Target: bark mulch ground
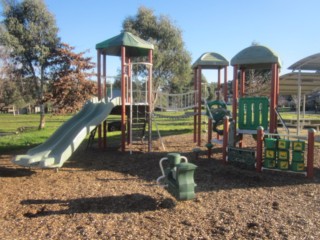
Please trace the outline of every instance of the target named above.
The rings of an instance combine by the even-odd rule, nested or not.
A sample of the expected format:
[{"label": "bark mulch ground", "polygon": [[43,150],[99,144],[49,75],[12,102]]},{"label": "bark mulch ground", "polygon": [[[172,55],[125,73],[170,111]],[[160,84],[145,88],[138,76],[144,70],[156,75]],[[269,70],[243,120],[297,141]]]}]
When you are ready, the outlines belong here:
[{"label": "bark mulch ground", "polygon": [[[222,149],[218,146],[214,147],[212,157],[208,160],[206,150],[203,146],[197,160],[192,150],[195,146],[192,142],[191,135],[164,137],[166,152],[161,148],[159,142],[155,143],[152,153],[147,153],[145,145],[136,145],[124,153],[115,148],[104,151],[95,149],[85,150],[85,143],[59,171],[23,168],[12,164],[10,160],[14,154],[24,153],[23,151],[4,155],[0,153],[0,239],[320,239],[320,153],[319,148],[315,149],[315,177],[311,180],[301,175],[267,171],[261,173],[222,164]],[[199,167],[195,170],[196,198],[189,201],[177,201],[164,189],[156,185],[156,180],[161,174],[158,161],[168,152],[179,152]]]}]

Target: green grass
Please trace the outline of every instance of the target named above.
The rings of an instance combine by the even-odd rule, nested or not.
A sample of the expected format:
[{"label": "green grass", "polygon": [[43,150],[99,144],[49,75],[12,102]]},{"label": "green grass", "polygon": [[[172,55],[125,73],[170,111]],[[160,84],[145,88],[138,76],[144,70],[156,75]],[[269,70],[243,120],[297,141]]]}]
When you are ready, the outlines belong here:
[{"label": "green grass", "polygon": [[[285,119],[297,119],[297,115],[296,112],[282,112],[280,113],[282,118]],[[304,117],[301,111],[300,118],[309,119],[319,119],[320,121],[320,115],[318,114],[305,114],[305,115]]]},{"label": "green grass", "polygon": [[62,124],[71,117],[71,115],[61,116],[46,115],[46,125],[45,129],[39,130],[38,129],[40,118],[40,116],[36,114],[24,115],[18,115],[14,116],[11,114],[0,114],[0,133],[7,133],[8,135],[0,137],[0,152],[4,152],[33,146],[37,145],[43,142]]},{"label": "green grass", "polygon": [[[46,115],[46,126],[43,130],[38,130],[40,116],[36,114],[23,115],[1,114],[0,117],[0,134],[7,133],[8,135],[4,136],[0,136],[0,152],[3,153],[21,149],[30,148],[42,143],[53,134],[55,130],[71,117],[71,115]],[[157,132],[156,123],[157,123],[161,136],[176,135],[191,132],[193,131],[193,117],[185,118],[178,118],[173,119],[171,118],[157,118],[156,122],[153,122],[153,130],[152,135],[157,137]],[[109,132],[108,137],[112,141],[119,141],[121,132],[119,130],[114,132]],[[120,116],[116,115],[110,115],[107,120],[108,121],[120,120]],[[183,112],[165,113],[165,115],[174,116],[180,116],[184,114]]]},{"label": "green grass", "polygon": [[[0,114],[0,133],[11,133],[10,135],[4,136],[0,136],[0,154],[14,150],[33,147],[42,143],[53,134],[55,130],[71,117],[71,115],[46,115],[46,127],[42,130],[38,130],[38,128],[40,117],[36,114],[24,115]],[[153,128],[152,136],[158,136],[156,125],[158,126],[161,136],[177,135],[187,133],[193,133],[193,117],[183,118],[184,112],[162,112],[164,113],[157,113],[163,117],[156,118],[153,122]],[[109,132],[107,137],[111,140],[119,141],[121,131],[116,131],[114,132]],[[293,112],[280,113],[284,119],[296,119],[297,115]],[[320,119],[320,114],[307,114],[304,118]],[[108,117],[107,121],[119,120],[120,116],[116,115],[112,115]],[[206,117],[202,116],[202,121],[207,121]],[[202,124],[203,129],[206,129],[207,124]],[[165,116],[169,116],[169,118],[165,118]],[[177,118],[173,118],[174,115]]]}]

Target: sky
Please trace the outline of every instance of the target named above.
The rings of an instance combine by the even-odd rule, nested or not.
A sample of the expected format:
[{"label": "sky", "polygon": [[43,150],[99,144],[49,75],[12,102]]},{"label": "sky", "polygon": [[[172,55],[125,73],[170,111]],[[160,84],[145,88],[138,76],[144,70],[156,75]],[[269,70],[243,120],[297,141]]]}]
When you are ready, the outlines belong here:
[{"label": "sky", "polygon": [[[320,0],[307,0],[303,1],[293,0],[200,0],[196,1],[186,0],[64,0],[44,0],[48,9],[55,17],[61,40],[75,47],[77,52],[88,51],[87,55],[92,57],[93,62],[96,62],[96,55],[95,45],[119,34],[122,29],[122,23],[125,18],[136,15],[139,7],[143,6],[153,10],[156,16],[165,15],[169,17],[174,25],[179,27],[182,31],[182,35],[185,46],[192,56],[192,63],[206,52],[215,52],[220,54],[230,61],[239,52],[254,42],[268,47],[277,53],[281,60],[282,64],[281,74],[289,72],[288,67],[300,59],[319,52],[320,44],[320,18],[319,14]],[[121,64],[118,57],[107,56],[107,75],[115,76]],[[216,73],[212,71],[205,72],[208,82],[215,81]],[[228,80],[232,79],[232,66],[228,70]]]}]

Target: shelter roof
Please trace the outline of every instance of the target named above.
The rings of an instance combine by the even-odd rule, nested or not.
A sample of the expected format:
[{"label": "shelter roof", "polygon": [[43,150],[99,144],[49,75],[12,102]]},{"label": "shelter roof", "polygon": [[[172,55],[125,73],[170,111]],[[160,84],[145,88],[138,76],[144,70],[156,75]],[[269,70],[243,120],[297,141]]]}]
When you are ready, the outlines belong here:
[{"label": "shelter roof", "polygon": [[[299,73],[297,72],[291,72],[293,73],[288,73],[281,76],[280,77],[280,94],[285,95],[296,94],[298,93],[299,79]],[[320,89],[320,73],[302,73],[301,71],[300,75],[301,83],[301,94],[309,94],[315,91],[319,91]]]},{"label": "shelter roof", "polygon": [[318,54],[311,55],[298,61],[289,67],[288,69],[295,70],[300,70],[298,69],[305,70],[311,70],[320,71],[320,53],[316,53]]},{"label": "shelter roof", "polygon": [[[299,73],[297,72],[292,72],[280,76],[279,83],[279,89],[280,95],[298,95],[299,85]],[[305,73],[301,72],[300,74],[301,84],[301,94],[306,95],[316,91],[320,91],[320,73]],[[254,94],[260,95],[264,95],[268,96],[270,92],[270,85],[266,85],[265,87],[257,89],[257,90]]]},{"label": "shelter roof", "polygon": [[232,66],[236,65],[240,65],[240,67],[256,69],[261,68],[269,69],[271,68],[271,64],[276,63],[277,63],[280,68],[281,64],[279,56],[272,50],[269,48],[265,46],[258,45],[254,45],[244,49],[234,56],[231,60],[231,64]]},{"label": "shelter roof", "polygon": [[118,35],[97,44],[96,45],[96,49],[102,50],[102,53],[108,55],[117,56],[121,56],[121,47],[124,46],[126,47],[126,56],[129,57],[133,57],[148,56],[149,50],[155,49],[154,48],[153,44],[150,43],[136,36],[129,32],[123,32]]},{"label": "shelter roof", "polygon": [[199,66],[200,66],[204,69],[219,69],[225,67],[229,65],[229,62],[221,55],[217,53],[213,52],[209,52],[202,54],[194,63],[191,68],[195,68]]}]

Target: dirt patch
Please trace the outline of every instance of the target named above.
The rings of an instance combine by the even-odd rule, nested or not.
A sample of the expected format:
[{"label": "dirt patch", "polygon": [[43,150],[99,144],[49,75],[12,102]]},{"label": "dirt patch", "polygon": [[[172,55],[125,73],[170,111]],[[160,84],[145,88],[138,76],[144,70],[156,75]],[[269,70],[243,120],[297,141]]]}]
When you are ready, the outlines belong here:
[{"label": "dirt patch", "polygon": [[[190,135],[164,137],[166,151],[162,150],[160,142],[155,143],[154,152],[146,154],[146,145],[136,145],[123,154],[117,149],[105,151],[94,149],[85,151],[85,142],[58,173],[53,170],[27,169],[11,164],[10,160],[13,155],[0,155],[0,239],[7,239],[320,239],[320,192],[319,149],[315,149],[315,178],[311,181],[300,175],[275,172],[267,172],[259,173],[222,164],[222,152],[218,145],[214,147],[212,157],[208,159],[206,149],[202,148],[197,160],[192,150],[195,146]],[[158,162],[168,152],[179,152],[199,167],[194,174],[197,185],[195,200],[178,202],[164,189],[156,185],[156,180],[161,174]],[[247,140],[249,146],[252,140]]]}]

